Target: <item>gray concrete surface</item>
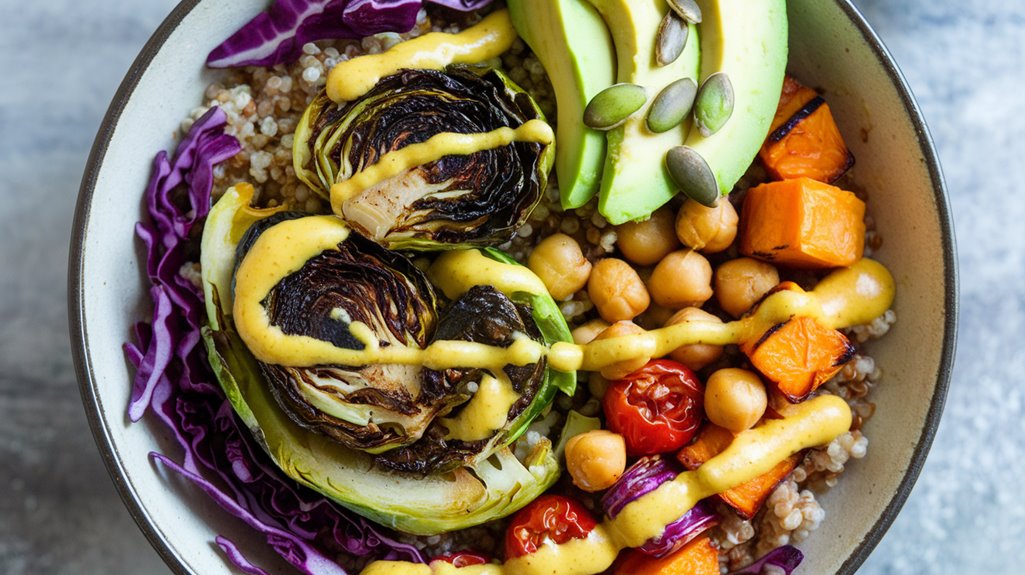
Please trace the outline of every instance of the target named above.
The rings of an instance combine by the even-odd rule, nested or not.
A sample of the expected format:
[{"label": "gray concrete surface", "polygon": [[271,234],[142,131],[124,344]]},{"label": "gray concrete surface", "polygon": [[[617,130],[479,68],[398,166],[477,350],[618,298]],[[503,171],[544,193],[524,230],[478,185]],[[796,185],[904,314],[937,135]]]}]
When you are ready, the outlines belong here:
[{"label": "gray concrete surface", "polygon": [[[173,0],[49,0],[43,2],[0,1],[0,270],[0,510],[0,574],[145,574],[169,572],[137,530],[116,495],[87,428],[69,355],[65,303],[65,270],[71,215],[86,155],[105,108],[137,51],[174,4]],[[1025,537],[1025,512],[1019,483],[1025,475],[1023,452],[1025,355],[1020,338],[1025,331],[1025,196],[1020,187],[1025,178],[1025,61],[1025,3],[1002,0],[858,0],[860,6],[898,59],[927,116],[945,167],[959,237],[962,311],[958,358],[946,413],[930,459],[901,517],[860,572],[870,575],[1021,573],[1017,558]]]}]

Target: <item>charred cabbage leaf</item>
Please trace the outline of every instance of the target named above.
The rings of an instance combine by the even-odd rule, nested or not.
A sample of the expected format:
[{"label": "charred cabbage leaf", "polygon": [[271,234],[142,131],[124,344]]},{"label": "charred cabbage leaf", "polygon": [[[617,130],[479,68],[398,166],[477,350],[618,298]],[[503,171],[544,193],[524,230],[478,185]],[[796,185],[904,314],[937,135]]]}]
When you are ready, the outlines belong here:
[{"label": "charred cabbage leaf", "polygon": [[[263,303],[272,324],[286,334],[310,336],[341,348],[361,350],[365,345],[349,331],[355,321],[368,326],[383,346],[425,347],[433,335],[437,318],[437,298],[426,276],[405,257],[354,234],[333,249],[309,259],[302,268],[277,283]],[[442,387],[446,380],[426,377],[423,367],[403,365],[327,366],[304,368],[260,363],[261,370],[281,408],[298,424],[357,449],[379,451],[410,443],[419,438],[438,412],[461,400]],[[237,247],[239,262],[262,232],[281,221],[303,216],[295,213],[280,213],[251,226]]]},{"label": "charred cabbage leaf", "polygon": [[[516,128],[533,119],[544,119],[532,98],[496,69],[484,72],[462,67],[451,67],[445,71],[409,70],[387,77],[361,99],[338,105],[322,93],[309,106],[296,130],[293,151],[296,175],[326,199],[333,184],[344,181],[377,162],[384,154],[425,141],[442,132],[477,134],[505,127]],[[530,142],[515,143],[466,155],[450,155],[409,170],[366,189],[341,204],[339,213],[355,230],[391,249],[425,250],[497,245],[509,240],[543,196],[553,157],[553,146]]]},{"label": "charred cabbage leaf", "polygon": [[[291,477],[375,521],[413,534],[432,534],[470,526],[506,516],[540,495],[558,478],[559,468],[549,439],[538,442],[523,461],[514,456],[508,445],[548,406],[556,389],[572,389],[572,376],[536,365],[512,369],[515,389],[524,394],[505,415],[506,423],[473,449],[466,441],[458,463],[437,464],[416,474],[388,470],[368,451],[335,439],[336,431],[325,431],[321,413],[312,423],[281,402],[279,385],[270,381],[277,366],[260,365],[236,333],[230,314],[233,270],[239,255],[243,255],[260,231],[299,214],[262,212],[248,207],[249,196],[233,188],[215,205],[205,225],[201,254],[209,323],[203,334],[211,364],[235,411],[279,467]],[[372,321],[381,340],[418,346],[444,335],[503,342],[509,336],[569,339],[568,327],[551,298],[533,294],[497,294],[485,287],[446,307],[441,320],[435,311],[425,319],[414,312],[437,304],[419,272],[398,256],[352,234],[355,241],[348,255],[336,255],[296,273],[296,287],[313,280],[314,276],[343,259],[388,269],[400,292],[415,286],[420,303],[389,299],[390,312],[365,312],[360,321]],[[317,333],[339,345],[360,345],[346,331],[315,318],[327,310],[328,319],[341,317],[358,288],[367,299],[386,282],[376,275],[375,287],[315,288],[298,299],[319,312],[306,318],[284,319],[284,286],[280,284],[264,304],[279,310],[275,315],[281,329]],[[445,402],[470,402],[472,370],[420,373],[420,389],[431,389],[432,381],[448,388]],[[481,310],[501,318],[478,325],[472,318]],[[467,405],[454,410],[438,409],[435,418],[454,419]],[[571,384],[555,383],[569,376]]]}]

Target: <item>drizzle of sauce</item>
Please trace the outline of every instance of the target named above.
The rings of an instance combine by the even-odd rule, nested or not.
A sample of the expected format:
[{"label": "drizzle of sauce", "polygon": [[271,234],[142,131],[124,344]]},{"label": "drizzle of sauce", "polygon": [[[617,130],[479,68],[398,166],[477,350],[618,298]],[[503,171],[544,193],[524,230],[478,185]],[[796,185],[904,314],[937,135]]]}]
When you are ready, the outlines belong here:
[{"label": "drizzle of sauce", "polygon": [[554,141],[554,133],[551,127],[542,120],[532,119],[517,128],[502,127],[485,133],[466,134],[447,132],[439,133],[423,142],[406,146],[383,155],[372,165],[353,175],[349,179],[334,184],[330,192],[332,208],[336,214],[342,214],[344,203],[356,197],[363,191],[415,167],[429,163],[450,155],[469,155],[479,151],[498,148],[517,142],[534,142],[547,145]]},{"label": "drizzle of sauce", "polygon": [[370,564],[361,575],[591,575],[608,569],[623,548],[640,546],[650,538],[661,534],[667,525],[684,514],[699,501],[761,475],[783,459],[803,449],[827,443],[850,428],[852,418],[849,406],[837,396],[823,395],[794,406],[783,419],[771,420],[754,429],[739,433],[727,449],[694,471],[685,472],[626,505],[615,520],[604,520],[586,538],[574,539],[562,544],[547,543],[531,554],[511,559],[502,565],[492,564],[459,568],[436,561],[426,566],[403,562],[380,561]]},{"label": "drizzle of sauce", "polygon": [[327,82],[327,94],[330,99],[339,103],[354,100],[364,95],[383,78],[404,69],[442,69],[451,64],[476,63],[500,56],[510,48],[517,37],[506,9],[492,13],[477,24],[456,34],[434,32],[399,43],[383,53],[362,56],[339,63],[330,71]]},{"label": "drizzle of sauce", "polygon": [[503,370],[499,370],[493,375],[485,374],[482,378],[477,391],[459,414],[451,418],[441,418],[441,423],[449,430],[445,438],[465,441],[480,441],[490,437],[506,423],[510,410],[520,396],[513,388],[510,380]]}]

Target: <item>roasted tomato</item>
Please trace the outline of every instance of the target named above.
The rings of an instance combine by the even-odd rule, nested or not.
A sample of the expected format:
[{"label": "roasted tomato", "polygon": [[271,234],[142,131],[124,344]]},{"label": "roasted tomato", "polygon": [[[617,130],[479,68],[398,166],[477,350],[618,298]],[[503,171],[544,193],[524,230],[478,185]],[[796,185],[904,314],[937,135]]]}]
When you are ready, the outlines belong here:
[{"label": "roasted tomato", "polygon": [[485,556],[477,553],[466,551],[459,552],[435,557],[433,561],[443,561],[452,564],[454,567],[459,568],[475,565],[483,565],[489,562]]},{"label": "roasted tomato", "polygon": [[515,515],[506,532],[505,543],[506,559],[527,555],[534,552],[548,540],[558,544],[577,538],[584,538],[596,527],[596,521],[589,511],[578,502],[568,497],[556,495],[543,495],[522,509]]},{"label": "roasted tomato", "polygon": [[622,379],[612,382],[603,400],[603,406],[608,426],[611,430],[624,436],[628,453],[632,455],[650,455],[674,451],[682,447],[695,435],[704,417],[703,406],[704,386],[690,369],[675,361],[661,359],[651,361],[641,368]]}]

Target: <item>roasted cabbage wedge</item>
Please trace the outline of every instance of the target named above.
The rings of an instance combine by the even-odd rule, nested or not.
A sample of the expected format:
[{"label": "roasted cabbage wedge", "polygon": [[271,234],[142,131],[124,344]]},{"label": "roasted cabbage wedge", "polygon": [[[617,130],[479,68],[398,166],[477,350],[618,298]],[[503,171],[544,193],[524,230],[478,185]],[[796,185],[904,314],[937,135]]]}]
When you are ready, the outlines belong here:
[{"label": "roasted cabbage wedge", "polygon": [[[502,128],[517,128],[531,120],[545,120],[534,99],[498,70],[453,66],[445,70],[405,70],[383,79],[362,98],[343,104],[333,103],[324,92],[312,101],[296,129],[292,156],[297,177],[324,198],[330,198],[332,186],[375,164],[385,154],[427,140],[440,133],[479,134]],[[391,249],[416,250],[458,249],[467,246],[495,246],[510,240],[542,198],[554,159],[554,145],[524,141],[462,155],[451,155],[415,167],[361,191],[334,209],[353,229]]]},{"label": "roasted cabbage wedge", "polygon": [[[253,189],[245,184],[229,189],[212,209],[206,223],[202,245],[203,282],[209,325],[202,331],[212,368],[237,414],[276,463],[288,475],[358,513],[384,525],[415,534],[434,534],[467,527],[509,515],[538,496],[554,483],[560,472],[551,441],[545,438],[533,445],[523,462],[512,454],[510,445],[539,416],[546,412],[557,389],[572,393],[576,374],[557,372],[545,366],[525,366],[524,385],[532,385],[532,397],[517,409],[510,409],[508,422],[481,444],[467,448],[454,460],[425,468],[393,466],[398,472],[382,464],[382,456],[418,449],[416,441],[383,453],[353,447],[321,429],[296,420],[276,396],[266,368],[247,349],[231,321],[233,272],[247,231],[260,221],[269,222],[294,216],[249,207]],[[506,299],[506,310],[516,310],[516,317],[533,336],[548,343],[569,340],[571,336],[558,307],[548,294],[501,294],[472,295],[470,299],[484,297],[485,307]],[[507,263],[514,261],[497,250],[486,250],[488,257]],[[405,343],[419,345],[417,330],[406,330],[412,334]],[[450,338],[458,334],[462,320],[456,320]],[[438,326],[425,326],[425,330],[441,331]],[[435,412],[439,418],[449,413],[442,409]]]}]

